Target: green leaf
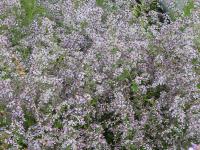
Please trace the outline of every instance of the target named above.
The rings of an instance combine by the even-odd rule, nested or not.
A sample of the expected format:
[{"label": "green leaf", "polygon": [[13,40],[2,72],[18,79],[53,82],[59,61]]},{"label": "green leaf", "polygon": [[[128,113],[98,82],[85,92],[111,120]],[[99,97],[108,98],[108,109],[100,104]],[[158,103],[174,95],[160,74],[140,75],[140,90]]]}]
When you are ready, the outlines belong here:
[{"label": "green leaf", "polygon": [[191,14],[191,12],[194,8],[194,1],[192,0],[190,0],[187,4],[183,9],[184,13],[184,16],[190,16]]},{"label": "green leaf", "polygon": [[178,16],[178,15],[175,11],[171,10],[170,9],[168,13],[170,17],[170,18],[172,21],[176,21],[176,20]]},{"label": "green leaf", "polygon": [[11,34],[11,42],[13,46],[18,45],[21,39],[23,39],[26,35],[26,33],[24,33],[20,30],[22,29],[14,28],[12,28],[9,30]]},{"label": "green leaf", "polygon": [[96,0],[96,5],[100,7],[103,7],[105,2],[104,0]]},{"label": "green leaf", "polygon": [[200,83],[198,83],[197,86],[198,89],[200,89]]},{"label": "green leaf", "polygon": [[58,119],[56,119],[53,125],[54,128],[62,129],[63,127],[62,121]]},{"label": "green leaf", "polygon": [[132,93],[133,92],[137,92],[139,88],[138,87],[137,83],[134,81],[132,81],[131,88]]},{"label": "green leaf", "polygon": [[37,123],[36,119],[34,115],[31,111],[24,107],[23,109],[24,113],[24,119],[25,117],[24,126],[25,130],[28,130],[28,128],[36,124]]},{"label": "green leaf", "polygon": [[43,7],[39,6],[36,4],[36,0],[20,0],[20,2],[22,10],[24,10],[24,13],[20,16],[19,20],[21,21],[22,25],[22,26],[26,26],[30,24],[33,20],[34,18],[37,14],[40,15],[45,13],[45,9]]},{"label": "green leaf", "polygon": [[155,12],[158,8],[158,0],[153,0],[150,4],[150,10],[154,10]]},{"label": "green leaf", "polygon": [[124,81],[131,78],[131,75],[129,70],[127,69],[125,69],[122,73],[122,74],[117,77],[117,81]]},{"label": "green leaf", "polygon": [[115,47],[111,49],[111,53],[114,54],[115,54],[120,50],[116,47]]},{"label": "green leaf", "polygon": [[97,105],[97,101],[98,102],[96,98],[95,98],[91,100],[90,103],[91,105],[95,107]]},{"label": "green leaf", "polygon": [[136,146],[132,144],[130,146],[129,144],[130,150],[137,150]]},{"label": "green leaf", "polygon": [[23,60],[28,60],[28,59],[30,56],[32,51],[31,47],[26,47],[28,48],[19,48],[15,49],[19,52],[20,52],[21,56],[22,56]]},{"label": "green leaf", "polygon": [[26,142],[24,137],[21,135],[20,135],[17,140],[17,142],[21,147],[23,149],[27,148],[28,146]]},{"label": "green leaf", "polygon": [[5,104],[1,103],[0,104],[0,128],[3,127],[8,127],[11,123],[11,121],[10,114],[9,114]]},{"label": "green leaf", "polygon": [[140,5],[136,5],[133,9],[132,13],[134,14],[132,15],[138,18],[141,14],[141,10],[142,12],[141,7]]},{"label": "green leaf", "polygon": [[71,146],[67,146],[66,149],[67,150],[71,150]]}]

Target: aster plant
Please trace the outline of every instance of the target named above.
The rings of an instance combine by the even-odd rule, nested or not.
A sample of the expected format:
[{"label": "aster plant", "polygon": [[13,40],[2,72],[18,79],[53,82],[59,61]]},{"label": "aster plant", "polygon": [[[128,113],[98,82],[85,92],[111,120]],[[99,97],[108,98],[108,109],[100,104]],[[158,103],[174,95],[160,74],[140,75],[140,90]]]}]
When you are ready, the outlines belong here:
[{"label": "aster plant", "polygon": [[36,150],[148,150],[193,150],[198,150],[200,139],[200,54],[200,0],[194,0],[112,0],[0,0],[0,149],[21,150],[25,149]]}]

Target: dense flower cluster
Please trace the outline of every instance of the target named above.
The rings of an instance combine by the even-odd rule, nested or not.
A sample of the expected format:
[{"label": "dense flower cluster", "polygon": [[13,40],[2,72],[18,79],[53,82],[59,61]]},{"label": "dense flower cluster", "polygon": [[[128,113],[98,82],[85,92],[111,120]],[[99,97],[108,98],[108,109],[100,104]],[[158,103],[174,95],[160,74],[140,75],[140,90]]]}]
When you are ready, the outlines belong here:
[{"label": "dense flower cluster", "polygon": [[76,150],[94,149],[101,150],[165,150],[188,149],[194,142],[193,149],[197,149],[200,142],[200,42],[200,0],[194,0],[164,0],[45,0],[0,0],[0,7],[0,131],[0,149],[24,149],[37,150],[50,149],[55,150],[59,149]]}]

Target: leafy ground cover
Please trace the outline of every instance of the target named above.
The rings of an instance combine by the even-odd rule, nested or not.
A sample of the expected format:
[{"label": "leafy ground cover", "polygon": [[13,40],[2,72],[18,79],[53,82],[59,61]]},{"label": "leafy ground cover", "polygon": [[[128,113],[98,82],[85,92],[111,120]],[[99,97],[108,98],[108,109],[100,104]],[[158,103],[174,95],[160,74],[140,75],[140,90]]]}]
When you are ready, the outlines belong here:
[{"label": "leafy ground cover", "polygon": [[0,5],[0,149],[20,149],[41,150],[45,149],[82,150],[89,149],[105,150],[154,150],[187,149],[191,146],[196,150],[199,144],[200,130],[200,59],[199,55],[200,49],[200,0],[168,0],[164,1],[154,0],[25,0],[1,0]]}]

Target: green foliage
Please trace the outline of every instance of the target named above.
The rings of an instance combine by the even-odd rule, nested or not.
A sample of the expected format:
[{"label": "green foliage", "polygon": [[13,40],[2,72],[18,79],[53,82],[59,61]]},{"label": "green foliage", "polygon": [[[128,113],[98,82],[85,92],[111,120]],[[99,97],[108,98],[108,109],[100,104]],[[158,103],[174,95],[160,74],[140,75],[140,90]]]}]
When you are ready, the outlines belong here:
[{"label": "green foliage", "polygon": [[55,20],[56,26],[59,27],[64,27],[64,23],[63,20]]},{"label": "green foliage", "polygon": [[[72,25],[70,26],[65,26],[64,28],[65,30],[65,34],[70,34],[74,31],[76,31],[76,30]],[[64,25],[64,24],[63,23],[63,25]]]},{"label": "green foliage", "polygon": [[4,33],[4,31],[8,30],[8,26],[6,25],[0,25],[0,34]]},{"label": "green foliage", "polygon": [[158,8],[158,0],[152,0],[152,2],[150,4],[149,9],[152,10],[157,10]]},{"label": "green foliage", "polygon": [[[57,43],[58,46],[61,42],[61,38],[55,33],[53,33],[54,42]],[[53,52],[51,51],[48,53],[51,54],[50,52]]]},{"label": "green foliage", "polygon": [[102,58],[102,54],[101,53],[97,53],[96,56],[97,60],[100,60]]},{"label": "green foliage", "polygon": [[197,65],[200,64],[200,63],[197,58],[193,58],[195,59],[192,59],[192,63],[193,65]]},{"label": "green foliage", "polygon": [[100,7],[103,7],[105,3],[105,0],[96,0],[96,5]]},{"label": "green foliage", "polygon": [[142,13],[142,10],[140,5],[138,3],[136,6],[135,5],[132,11],[133,15],[134,16],[138,18]]},{"label": "green foliage", "polygon": [[105,9],[104,14],[102,16],[102,22],[105,23],[107,19],[107,17],[110,13],[114,13],[117,12],[118,8],[118,6],[116,4],[109,0],[96,0],[96,4],[97,6],[102,8]]},{"label": "green foliage", "polygon": [[0,131],[0,150],[6,150],[10,148],[11,146],[11,144],[9,144],[5,141],[10,138],[10,136],[7,132],[3,131]]},{"label": "green foliage", "polygon": [[23,108],[25,121],[24,122],[24,126],[25,130],[28,130],[28,128],[36,124],[37,123],[36,119],[34,115],[31,111],[24,107]]},{"label": "green foliage", "polygon": [[63,105],[60,110],[61,112],[62,113],[67,112],[68,108],[69,109],[68,105]]},{"label": "green foliage", "polygon": [[11,28],[10,30],[11,36],[11,40],[12,46],[18,45],[21,39],[22,39],[26,36],[26,32],[25,34],[20,28]]},{"label": "green foliage", "polygon": [[133,80],[131,84],[131,91],[133,92],[137,92],[139,88],[138,87],[137,83]]},{"label": "green foliage", "polygon": [[104,131],[104,134],[103,134],[108,144],[112,144],[114,141],[114,136],[113,132],[106,128],[105,130],[104,128],[105,133]]},{"label": "green foliage", "polygon": [[63,127],[63,125],[61,119],[56,119],[53,125],[54,128],[62,129]]},{"label": "green foliage", "polygon": [[114,80],[110,79],[106,81],[108,82],[107,83],[111,88],[112,90],[114,87],[116,82]]},{"label": "green foliage", "polygon": [[34,9],[36,1],[34,0],[20,0],[21,6],[23,10],[24,8],[25,14],[25,15],[24,19],[22,23],[24,25],[28,25],[33,19],[34,15],[35,11],[34,13],[35,10]]},{"label": "green foliage", "polygon": [[[57,73],[61,68],[65,67],[65,54],[63,54],[59,56],[55,59],[57,60],[52,60],[54,61],[50,62],[50,66],[44,69],[43,71],[50,73],[48,74],[52,74],[52,75]],[[50,53],[53,53],[53,51],[50,51]]]},{"label": "green foliage", "polygon": [[12,81],[11,84],[11,86],[15,92],[15,95],[19,95],[20,93],[20,91],[21,93],[23,89],[24,91],[24,85],[23,81],[22,81],[17,78],[14,78],[10,81]]},{"label": "green foliage", "polygon": [[172,21],[176,21],[176,20],[178,16],[178,15],[175,11],[171,10],[170,9],[168,13],[170,17],[170,18]]},{"label": "green foliage", "polygon": [[24,61],[25,60],[26,62],[26,59],[27,61],[30,56],[32,52],[32,48],[31,47],[23,48],[22,47],[20,48],[15,49],[20,53]]},{"label": "green foliage", "polygon": [[122,66],[125,62],[124,60],[120,59],[119,60],[118,59],[116,63],[112,65],[114,67],[112,68],[117,68]]},{"label": "green foliage", "polygon": [[78,125],[77,124],[76,129],[89,129],[91,125],[94,121],[94,118],[92,117],[92,113],[89,113],[85,116],[84,117],[85,124],[83,125]]},{"label": "green foliage", "polygon": [[192,0],[188,0],[190,1],[186,4],[188,5],[185,5],[184,9],[183,7],[184,16],[190,16],[191,14],[191,12],[194,8],[194,1]]},{"label": "green foliage", "polygon": [[108,8],[110,12],[114,12],[112,13],[118,12],[116,11],[120,8],[118,6],[113,4],[112,6]]},{"label": "green foliage", "polygon": [[93,98],[90,102],[90,105],[96,107],[98,102],[98,99],[97,98]]},{"label": "green foliage", "polygon": [[156,56],[160,54],[158,53],[160,53],[164,50],[162,49],[164,48],[156,46],[151,44],[148,45],[149,53],[150,55],[155,57]]},{"label": "green foliage", "polygon": [[4,20],[8,15],[8,13],[7,12],[3,13],[1,11],[0,18],[2,20]]},{"label": "green foliage", "polygon": [[198,89],[200,89],[200,83],[198,83],[197,86]]},{"label": "green foliage", "polygon": [[115,47],[111,49],[111,53],[114,54],[115,54],[120,50],[116,47]]},{"label": "green foliage", "polygon": [[8,26],[6,25],[0,25],[0,30],[7,30],[8,28]]},{"label": "green foliage", "polygon": [[124,69],[124,70],[121,75],[120,75],[116,78],[118,82],[119,81],[123,81],[132,79],[131,74],[131,73],[128,69]]},{"label": "green foliage", "polygon": [[33,20],[36,15],[41,15],[45,13],[45,9],[43,7],[36,5],[36,0],[20,0],[21,7],[24,11],[24,12],[21,17],[22,25],[25,26],[29,25]]},{"label": "green foliage", "polygon": [[65,57],[64,55],[61,55],[56,59],[55,64],[59,65],[64,61]]},{"label": "green foliage", "polygon": [[194,59],[192,60],[193,68],[194,72],[196,72],[199,76],[200,74],[200,68],[199,64],[200,66],[200,61],[198,59]]},{"label": "green foliage", "polygon": [[87,78],[85,81],[84,89],[86,93],[91,93],[91,94],[95,91],[96,87],[96,82],[95,81],[90,79],[91,78]]},{"label": "green foliage", "polygon": [[137,148],[134,144],[130,144],[129,146],[130,150],[137,150]]},{"label": "green foliage", "polygon": [[9,115],[8,111],[5,104],[1,103],[0,104],[0,127],[8,127],[11,123],[11,119]]},{"label": "green foliage", "polygon": [[87,77],[90,77],[88,78],[92,77],[93,73],[93,69],[92,68],[89,64],[85,64],[84,67],[84,71]]},{"label": "green foliage", "polygon": [[83,20],[80,24],[80,27],[83,31],[86,27],[87,29],[88,23],[88,22],[84,20],[84,22]]},{"label": "green foliage", "polygon": [[155,88],[149,88],[147,91],[146,95],[144,97],[148,99],[154,98],[157,99],[159,98],[162,91],[167,91],[168,87],[167,89],[166,85],[159,85]]},{"label": "green foliage", "polygon": [[127,138],[129,140],[133,140],[135,134],[135,130],[134,129],[130,130],[129,128]]},{"label": "green foliage", "polygon": [[15,133],[16,139],[17,144],[20,146],[20,150],[27,149],[28,145],[26,140],[23,135],[19,134],[20,133]]},{"label": "green foliage", "polygon": [[148,27],[151,25],[150,20],[151,19],[146,20],[148,19],[143,19],[141,18],[139,22],[142,28],[147,32],[148,32]]},{"label": "green foliage", "polygon": [[[149,110],[155,106],[155,105],[156,100],[159,98],[162,91],[166,91],[167,93],[168,89],[166,86],[167,85],[158,85],[157,87],[153,88],[148,88],[146,94],[140,94],[135,92],[131,90],[130,93],[130,101],[132,102],[134,111],[135,111],[135,117],[138,121],[139,120],[141,119],[143,110],[147,110],[151,111]],[[136,88],[137,90],[137,87]]]},{"label": "green foliage", "polygon": [[132,83],[132,82],[135,78],[136,76],[141,74],[142,73],[138,70],[137,70],[134,68],[130,70],[125,68],[121,74],[114,79],[117,81],[122,81],[120,82],[127,81],[128,83]]},{"label": "green foliage", "polygon": [[66,149],[67,150],[71,150],[71,146],[67,146]]},{"label": "green foliage", "polygon": [[5,64],[0,64],[0,75],[1,77],[0,78],[4,80],[11,78],[11,72],[12,72],[10,68]]},{"label": "green foliage", "polygon": [[195,58],[193,59],[192,59],[191,63],[193,64],[193,68],[194,72],[198,74],[199,76],[200,74],[200,63],[199,59]]},{"label": "green foliage", "polygon": [[188,26],[182,26],[178,29],[182,32],[184,32],[187,27]]},{"label": "green foliage", "polygon": [[86,0],[73,0],[73,4],[76,10],[77,9],[78,9],[79,6],[83,5]]},{"label": "green foliage", "polygon": [[193,28],[196,32],[196,37],[194,38],[194,42],[195,46],[199,53],[200,53],[200,28],[199,24],[195,24],[194,23]]},{"label": "green foliage", "polygon": [[49,3],[54,4],[58,2],[60,0],[48,0],[48,2],[51,2]]},{"label": "green foliage", "polygon": [[[155,139],[159,138],[162,149],[165,149],[163,150],[167,149],[168,146],[166,141],[162,138],[165,136],[161,137],[163,136],[160,136],[160,134],[164,129],[165,131],[164,127],[165,129],[166,124],[169,124],[169,121],[162,122],[162,124],[160,124],[160,123],[156,116],[157,116],[156,111],[155,113],[152,109],[152,112],[150,112],[148,117],[149,117],[147,122],[144,126],[145,136],[147,138],[152,139],[152,141],[149,142],[151,143],[153,142],[153,139]],[[153,147],[156,149],[161,149],[158,147]],[[153,135],[152,133],[157,133]]]},{"label": "green foliage", "polygon": [[138,17],[142,16],[141,15],[153,10],[156,11],[157,11],[159,7],[158,8],[159,4],[158,6],[158,0],[152,0],[150,4],[149,5],[145,4],[142,0],[141,4],[136,4],[133,8],[132,12],[134,17],[138,18]]},{"label": "green foliage", "polygon": [[109,14],[107,11],[104,11],[101,17],[101,22],[104,24],[106,24]]},{"label": "green foliage", "polygon": [[107,122],[112,120],[112,121],[119,115],[116,115],[112,112],[107,112],[102,115],[100,120],[99,120],[102,125],[104,131],[103,134],[107,142],[111,147],[111,149],[114,149],[114,145],[118,143],[121,140],[121,136],[123,134],[119,131],[115,131],[115,133],[112,129],[116,127],[121,122],[120,120],[116,122],[113,122],[113,124],[108,125]]},{"label": "green foliage", "polygon": [[46,114],[46,115],[51,113],[52,111],[52,105],[50,104],[48,104],[40,108],[40,111],[45,114]]},{"label": "green foliage", "polygon": [[130,48],[129,47],[128,52],[131,52],[135,50],[133,48]]}]

